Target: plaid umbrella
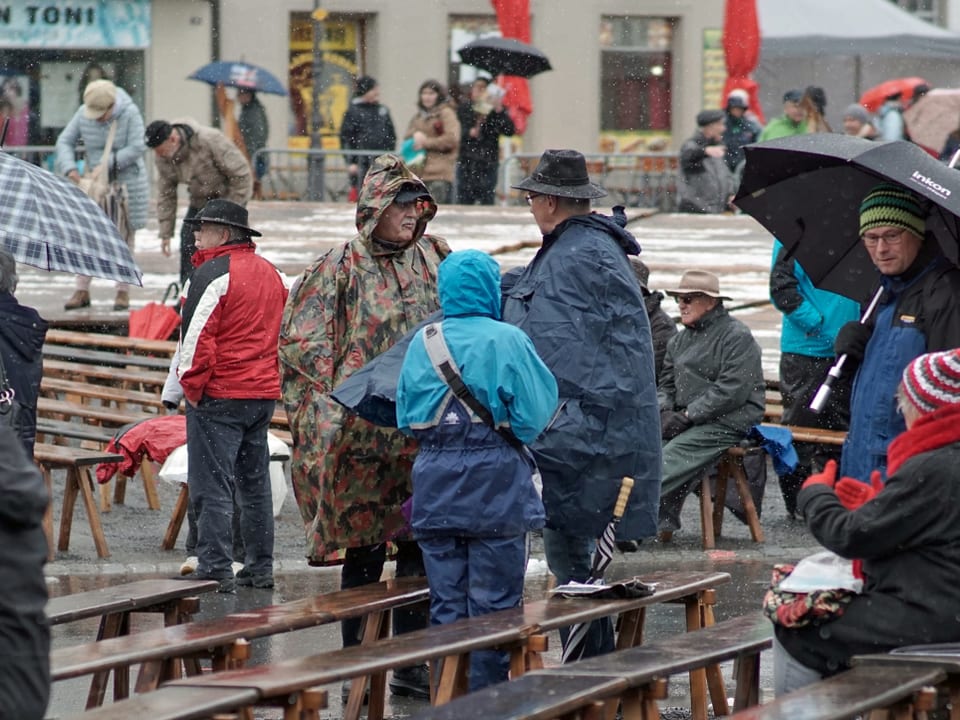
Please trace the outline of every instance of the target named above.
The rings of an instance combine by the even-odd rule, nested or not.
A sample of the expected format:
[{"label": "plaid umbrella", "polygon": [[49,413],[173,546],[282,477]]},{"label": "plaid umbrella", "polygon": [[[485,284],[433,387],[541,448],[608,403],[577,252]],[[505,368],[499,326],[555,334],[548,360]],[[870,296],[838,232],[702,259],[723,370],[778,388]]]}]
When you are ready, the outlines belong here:
[{"label": "plaid umbrella", "polygon": [[[597,541],[597,546],[593,558],[591,574],[587,582],[599,584],[606,569],[612,561],[615,546],[617,526],[624,513],[628,499],[634,483],[633,478],[624,477],[621,486],[615,505],[612,518]],[[563,648],[562,657],[563,664],[582,658],[585,649],[587,634],[591,622],[577,624],[571,627]],[[600,620],[595,622],[608,622],[608,620]]]},{"label": "plaid umbrella", "polygon": [[71,182],[52,173],[0,151],[0,247],[12,254],[17,261],[43,269],[97,277],[142,286],[141,272],[114,224],[96,203]]}]

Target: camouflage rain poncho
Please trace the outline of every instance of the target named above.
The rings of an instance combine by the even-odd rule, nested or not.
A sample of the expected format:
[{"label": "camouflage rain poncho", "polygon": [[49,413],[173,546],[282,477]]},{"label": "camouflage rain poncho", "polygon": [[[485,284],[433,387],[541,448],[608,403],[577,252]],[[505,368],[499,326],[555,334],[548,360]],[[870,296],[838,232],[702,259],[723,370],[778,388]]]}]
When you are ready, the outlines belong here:
[{"label": "camouflage rain poncho", "polygon": [[342,549],[376,544],[391,539],[406,539],[400,506],[411,494],[410,474],[417,444],[394,428],[379,427],[349,413],[329,396],[332,389],[371,359],[386,350],[422,320],[440,308],[436,285],[438,264],[451,250],[441,238],[423,235],[427,223],[436,213],[435,203],[425,203],[416,234],[417,240],[405,249],[395,249],[374,241],[372,235],[381,214],[404,184],[426,188],[393,154],[376,158],[361,189],[356,217],[359,234],[339,249],[328,252],[304,272],[286,303],[279,342],[283,379],[283,398],[293,434],[292,475],[294,492],[307,530],[307,555],[314,565],[335,562]]}]

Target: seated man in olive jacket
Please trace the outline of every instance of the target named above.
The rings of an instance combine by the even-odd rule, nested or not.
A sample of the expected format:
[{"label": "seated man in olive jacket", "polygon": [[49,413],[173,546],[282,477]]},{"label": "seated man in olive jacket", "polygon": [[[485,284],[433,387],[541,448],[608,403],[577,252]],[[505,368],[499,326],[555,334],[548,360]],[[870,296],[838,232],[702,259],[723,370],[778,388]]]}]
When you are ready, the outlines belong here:
[{"label": "seated man in olive jacket", "polygon": [[680,526],[680,513],[686,496],[704,470],[709,469],[724,451],[742,440],[750,428],[762,421],[765,400],[760,348],[747,326],[730,316],[723,305],[717,276],[705,271],[689,270],[682,277],[679,288],[664,291],[678,301],[683,329],[669,341],[658,386],[663,445],[662,478],[658,528],[664,541]]}]

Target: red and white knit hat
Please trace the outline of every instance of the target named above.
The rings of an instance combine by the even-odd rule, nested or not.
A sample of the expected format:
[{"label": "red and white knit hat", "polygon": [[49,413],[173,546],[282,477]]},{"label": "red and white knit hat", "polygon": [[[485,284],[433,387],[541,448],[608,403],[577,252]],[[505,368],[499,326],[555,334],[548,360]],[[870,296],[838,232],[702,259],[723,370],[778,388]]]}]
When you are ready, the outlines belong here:
[{"label": "red and white knit hat", "polygon": [[907,398],[922,413],[928,413],[946,405],[960,405],[960,349],[925,354],[920,356],[909,363],[902,373],[902,380]]}]

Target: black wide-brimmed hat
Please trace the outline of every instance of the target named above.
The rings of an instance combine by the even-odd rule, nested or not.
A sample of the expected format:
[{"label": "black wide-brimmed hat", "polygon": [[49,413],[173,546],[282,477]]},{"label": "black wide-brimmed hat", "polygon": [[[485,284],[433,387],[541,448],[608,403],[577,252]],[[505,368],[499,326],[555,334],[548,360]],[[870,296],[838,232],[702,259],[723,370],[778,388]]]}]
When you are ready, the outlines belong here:
[{"label": "black wide-brimmed hat", "polygon": [[575,150],[546,150],[541,157],[536,168],[531,175],[512,187],[518,189],[548,195],[581,199],[590,199],[604,197],[608,193],[601,187],[591,182],[587,171],[585,157]]},{"label": "black wide-brimmed hat", "polygon": [[183,220],[184,225],[199,225],[203,223],[208,223],[224,225],[241,229],[251,236],[259,237],[263,235],[248,226],[248,212],[246,208],[229,200],[215,199],[207,202],[197,215]]}]

